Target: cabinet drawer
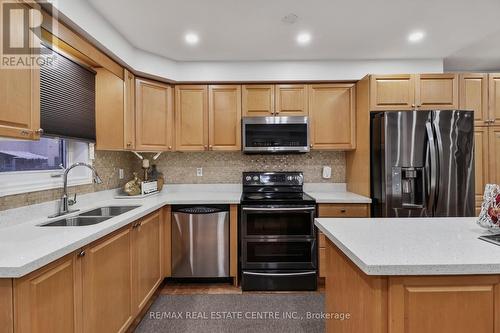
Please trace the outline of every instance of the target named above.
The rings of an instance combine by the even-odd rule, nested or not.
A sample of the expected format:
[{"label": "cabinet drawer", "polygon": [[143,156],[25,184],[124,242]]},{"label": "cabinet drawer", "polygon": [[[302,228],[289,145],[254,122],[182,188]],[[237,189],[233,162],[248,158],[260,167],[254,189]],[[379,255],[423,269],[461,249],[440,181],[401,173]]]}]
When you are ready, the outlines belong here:
[{"label": "cabinet drawer", "polygon": [[324,248],[326,245],[326,240],[325,236],[322,232],[318,232],[318,243],[319,248]]},{"label": "cabinet drawer", "polygon": [[369,217],[369,213],[368,204],[319,204],[318,215],[320,217]]},{"label": "cabinet drawer", "polygon": [[326,248],[319,248],[319,277],[325,277],[326,275]]}]

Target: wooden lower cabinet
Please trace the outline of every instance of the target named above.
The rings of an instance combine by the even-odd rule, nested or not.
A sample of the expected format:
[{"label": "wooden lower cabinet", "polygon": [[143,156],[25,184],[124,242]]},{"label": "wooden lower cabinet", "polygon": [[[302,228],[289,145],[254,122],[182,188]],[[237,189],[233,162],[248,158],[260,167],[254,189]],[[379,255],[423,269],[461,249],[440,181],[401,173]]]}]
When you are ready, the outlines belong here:
[{"label": "wooden lower cabinet", "polygon": [[156,212],[144,218],[139,222],[133,226],[133,263],[134,299],[134,311],[138,311],[142,310],[163,280],[164,275],[163,270],[163,225],[160,212]]},{"label": "wooden lower cabinet", "polygon": [[81,282],[80,261],[76,255],[71,254],[55,262],[24,277],[14,280],[13,286],[14,322],[14,332],[19,333],[43,333],[47,332],[56,333],[80,332],[81,323]]},{"label": "wooden lower cabinet", "polygon": [[[323,218],[332,218],[339,217],[337,218],[348,217],[352,218],[359,217],[357,218],[369,217],[369,204],[318,204],[318,217]],[[326,259],[326,241],[325,236],[322,232],[318,232],[318,253],[319,273],[319,277],[322,278],[326,277],[327,270],[326,268],[327,264]]]},{"label": "wooden lower cabinet", "polygon": [[97,241],[38,270],[18,279],[0,279],[0,333],[67,333],[124,332],[128,330],[134,319],[140,315],[164,279],[170,272],[164,268],[170,261],[170,238],[164,229],[170,225],[170,219],[165,214],[170,212],[170,207],[166,206]]},{"label": "wooden lower cabinet", "polygon": [[490,127],[489,130],[489,172],[488,181],[489,183],[500,184],[500,127]]},{"label": "wooden lower cabinet", "polygon": [[365,274],[332,243],[327,240],[326,250],[327,254],[327,275],[325,283],[326,313],[331,313],[350,316],[348,320],[330,319],[326,321],[326,331],[333,333],[346,333],[359,332],[382,333],[496,333],[500,332],[500,276],[496,275],[446,276],[370,276]]},{"label": "wooden lower cabinet", "polygon": [[83,310],[83,333],[104,332],[124,332],[132,321],[133,317],[132,303],[133,299],[132,262],[132,229],[128,227],[97,243],[86,248],[82,263],[83,276],[82,280]]}]

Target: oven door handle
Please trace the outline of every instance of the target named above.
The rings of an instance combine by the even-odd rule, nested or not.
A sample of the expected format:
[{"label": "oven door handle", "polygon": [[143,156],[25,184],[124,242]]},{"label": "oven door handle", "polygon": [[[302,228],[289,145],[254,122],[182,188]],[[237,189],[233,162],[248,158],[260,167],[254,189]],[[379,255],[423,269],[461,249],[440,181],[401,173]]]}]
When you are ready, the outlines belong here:
[{"label": "oven door handle", "polygon": [[247,211],[311,211],[317,209],[314,207],[280,207],[282,208],[276,207],[259,208],[257,207],[243,207],[242,210]]},{"label": "oven door handle", "polygon": [[261,276],[292,276],[311,275],[315,275],[316,273],[316,271],[303,272],[293,273],[263,273],[255,272],[243,271],[243,274]]}]

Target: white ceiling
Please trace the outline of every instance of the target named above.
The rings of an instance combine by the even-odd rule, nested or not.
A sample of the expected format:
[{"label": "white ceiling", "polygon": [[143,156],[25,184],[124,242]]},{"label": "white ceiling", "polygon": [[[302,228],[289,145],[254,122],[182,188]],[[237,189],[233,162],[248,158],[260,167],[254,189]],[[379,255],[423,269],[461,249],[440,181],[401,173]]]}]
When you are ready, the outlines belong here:
[{"label": "white ceiling", "polygon": [[[500,68],[500,19],[500,0],[271,0],[105,0],[86,0],[116,29],[136,48],[177,61],[259,61],[263,60],[404,59],[420,59],[441,58],[456,66],[464,64]],[[312,34],[312,42],[303,48],[295,42],[296,34],[305,30]],[[414,30],[426,31],[426,38],[418,44],[407,43],[407,35]],[[201,42],[194,47],[185,44],[183,37],[189,31],[198,32]],[[280,20],[290,12],[299,16],[296,23],[288,25]]]}]

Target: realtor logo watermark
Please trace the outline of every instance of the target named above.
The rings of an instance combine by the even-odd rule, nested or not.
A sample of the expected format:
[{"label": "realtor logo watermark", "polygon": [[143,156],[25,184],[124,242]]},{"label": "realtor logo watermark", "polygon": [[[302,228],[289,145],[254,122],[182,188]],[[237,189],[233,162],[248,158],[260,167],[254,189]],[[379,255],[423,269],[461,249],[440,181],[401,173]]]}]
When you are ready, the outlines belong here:
[{"label": "realtor logo watermark", "polygon": [[[54,25],[56,12],[53,8],[53,4],[46,1],[38,1],[35,9],[21,4],[17,1],[6,0],[1,2],[0,13],[1,17],[0,32],[1,43],[0,48],[0,69],[24,69],[35,68],[45,65],[52,65],[54,59],[50,50],[42,46],[42,29],[52,32],[53,35],[57,35],[57,24]],[[42,11],[41,6],[45,12],[45,16]]]}]

